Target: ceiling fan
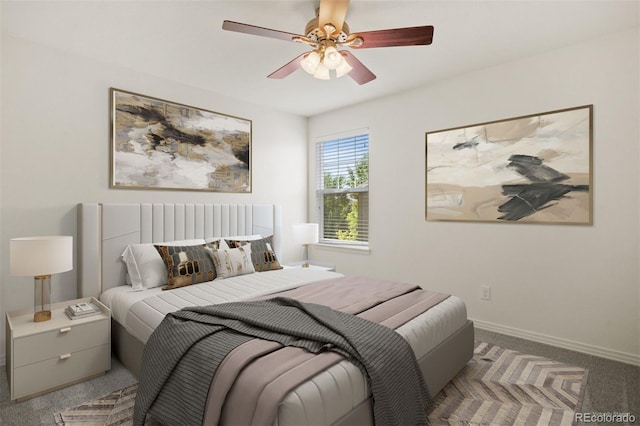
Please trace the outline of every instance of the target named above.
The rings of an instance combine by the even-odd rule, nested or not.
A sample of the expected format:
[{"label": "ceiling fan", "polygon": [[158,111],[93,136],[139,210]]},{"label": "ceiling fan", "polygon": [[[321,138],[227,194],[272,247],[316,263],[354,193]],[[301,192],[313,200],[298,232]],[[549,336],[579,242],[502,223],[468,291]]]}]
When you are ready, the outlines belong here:
[{"label": "ceiling fan", "polygon": [[225,30],[296,42],[304,43],[312,48],[312,52],[305,52],[269,75],[268,78],[280,79],[287,76],[299,68],[319,79],[327,80],[331,78],[330,70],[334,70],[336,77],[348,75],[361,85],[371,81],[377,77],[349,51],[337,49],[344,46],[357,49],[399,46],[428,45],[432,43],[434,26],[422,26],[351,33],[345,19],[350,0],[321,0],[315,18],[306,23],[305,35],[301,35],[232,21],[224,20],[222,28]]}]

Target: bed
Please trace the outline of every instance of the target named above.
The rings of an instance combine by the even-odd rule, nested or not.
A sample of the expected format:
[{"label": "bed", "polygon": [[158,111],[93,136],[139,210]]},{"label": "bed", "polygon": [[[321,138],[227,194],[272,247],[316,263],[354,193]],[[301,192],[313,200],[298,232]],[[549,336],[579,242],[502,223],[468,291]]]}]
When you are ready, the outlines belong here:
[{"label": "bed", "polygon": [[[251,273],[164,291],[159,287],[134,292],[128,283],[127,270],[121,256],[128,246],[153,243],[197,240],[214,241],[220,238],[268,237],[276,257],[280,257],[282,240],[282,211],[280,206],[268,204],[241,205],[195,204],[88,203],[78,205],[79,241],[79,295],[99,297],[112,311],[112,347],[116,355],[132,373],[138,375],[145,343],[166,314],[186,307],[244,300],[320,282],[330,282],[340,277],[339,273],[312,269],[288,268]],[[467,317],[464,302],[452,295],[395,330],[410,343],[415,353],[430,393],[435,396],[471,359],[473,351],[473,324]],[[273,424],[373,424],[369,390],[364,375],[346,359],[334,365],[294,389],[279,403]],[[335,398],[336,389],[340,389],[340,398]]]}]

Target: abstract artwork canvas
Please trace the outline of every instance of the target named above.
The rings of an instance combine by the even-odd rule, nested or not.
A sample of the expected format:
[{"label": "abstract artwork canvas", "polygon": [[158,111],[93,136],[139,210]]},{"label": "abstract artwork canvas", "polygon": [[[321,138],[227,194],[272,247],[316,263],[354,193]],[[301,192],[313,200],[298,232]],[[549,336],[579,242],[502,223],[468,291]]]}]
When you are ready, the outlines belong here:
[{"label": "abstract artwork canvas", "polygon": [[470,221],[515,223],[592,224],[592,105],[578,107],[426,133],[426,221]]},{"label": "abstract artwork canvas", "polygon": [[246,193],[251,192],[251,148],[252,122],[249,120],[111,88],[112,147],[111,152],[111,188],[189,190]]}]

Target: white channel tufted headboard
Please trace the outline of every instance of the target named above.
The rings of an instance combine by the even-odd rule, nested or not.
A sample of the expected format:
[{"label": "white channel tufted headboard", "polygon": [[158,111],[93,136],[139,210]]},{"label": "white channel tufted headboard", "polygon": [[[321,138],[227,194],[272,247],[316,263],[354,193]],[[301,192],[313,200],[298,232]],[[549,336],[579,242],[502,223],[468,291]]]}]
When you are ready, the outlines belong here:
[{"label": "white channel tufted headboard", "polygon": [[126,271],[121,255],[128,244],[164,242],[188,239],[260,234],[264,236],[273,235],[274,250],[277,256],[281,257],[281,207],[273,204],[238,205],[206,204],[82,203],[78,205],[78,239],[79,243],[78,260],[78,297],[99,296],[101,292],[115,286],[124,284]]}]

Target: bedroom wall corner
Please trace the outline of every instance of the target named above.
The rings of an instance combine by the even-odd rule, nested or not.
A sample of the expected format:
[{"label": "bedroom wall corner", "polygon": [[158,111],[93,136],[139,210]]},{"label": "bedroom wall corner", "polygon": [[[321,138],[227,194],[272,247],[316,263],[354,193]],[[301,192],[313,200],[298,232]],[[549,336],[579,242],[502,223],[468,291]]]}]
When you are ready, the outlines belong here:
[{"label": "bedroom wall corner", "polygon": [[[32,302],[32,278],[9,276],[8,250],[10,238],[43,234],[74,235],[74,271],[52,276],[52,298],[54,302],[76,298],[77,276],[77,204],[84,202],[211,203],[228,204],[277,204],[283,207],[282,223],[283,227],[282,262],[289,262],[298,258],[298,248],[289,242],[291,224],[307,220],[306,160],[307,117],[281,112],[93,59],[55,49],[3,33],[1,57],[2,81],[2,142],[0,162],[0,262],[0,338],[0,359],[5,354],[5,312],[30,306]],[[142,94],[252,120],[252,193],[244,194],[180,191],[109,189],[110,120],[109,87]]]}]

